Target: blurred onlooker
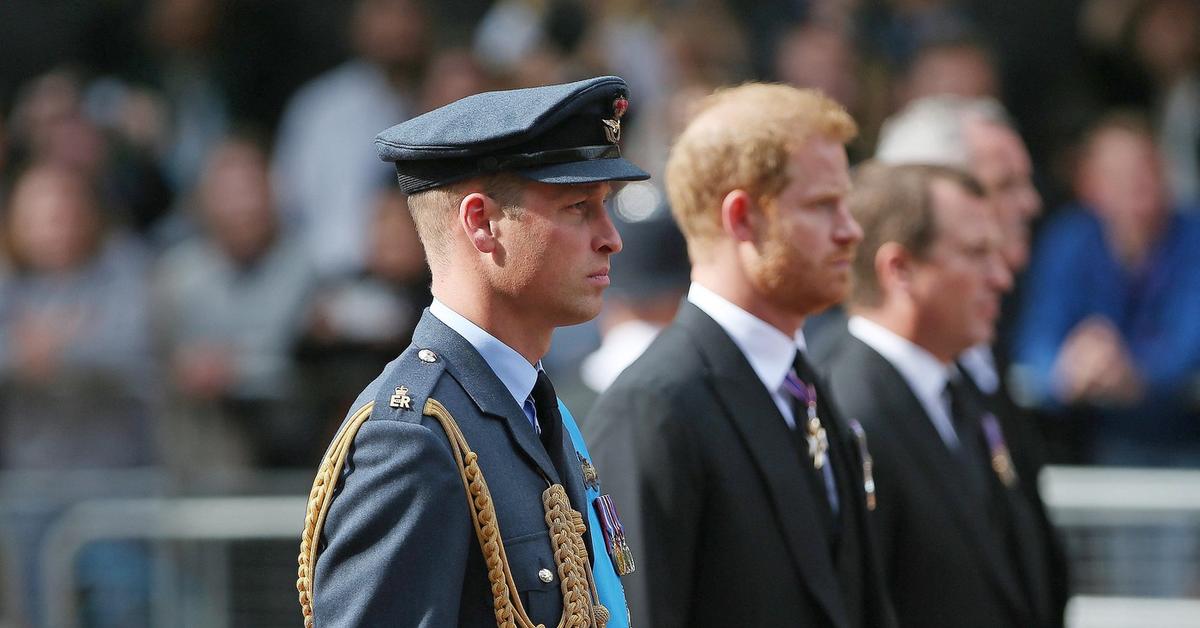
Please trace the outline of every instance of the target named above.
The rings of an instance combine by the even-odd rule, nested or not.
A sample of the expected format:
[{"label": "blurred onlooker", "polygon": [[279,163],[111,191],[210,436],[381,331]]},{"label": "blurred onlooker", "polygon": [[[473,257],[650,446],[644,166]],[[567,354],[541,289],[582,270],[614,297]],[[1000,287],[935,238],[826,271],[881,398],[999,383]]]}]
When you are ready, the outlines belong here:
[{"label": "blurred onlooker", "polygon": [[391,167],[378,159],[371,141],[378,130],[396,124],[412,113],[427,54],[428,21],[419,0],[356,0],[351,18],[350,37],[355,57],[302,87],[289,103],[278,133],[272,164],[281,209],[301,224],[305,243],[320,274],[327,276],[359,273],[365,264],[362,242],[367,237],[372,196],[381,182],[394,175]]},{"label": "blurred onlooker", "polygon": [[775,52],[774,67],[775,78],[782,82],[801,87],[817,88],[852,112],[857,110],[858,94],[857,57],[853,42],[843,31],[823,25],[806,24],[787,31],[781,38]]},{"label": "blurred onlooker", "polygon": [[896,99],[899,106],[927,97],[946,95],[967,98],[997,98],[1000,94],[1000,79],[994,58],[981,44],[969,39],[932,42],[919,47],[897,87]]},{"label": "blurred onlooker", "polygon": [[[314,292],[299,352],[305,379],[314,384],[306,386],[306,402],[314,421],[323,428],[336,428],[360,389],[364,377],[368,379],[403,351],[408,344],[422,310],[431,302],[430,277],[424,254],[405,196],[392,185],[377,192],[367,246],[367,266],[360,275],[324,281]],[[315,440],[323,445],[333,434],[321,432]]]},{"label": "blurred onlooker", "polygon": [[720,5],[700,4],[681,8],[660,21],[663,56],[663,82],[658,89],[662,95],[659,99],[643,100],[639,92],[633,91],[634,99],[629,115],[636,121],[623,136],[628,135],[623,147],[652,176],[649,182],[662,190],[663,174],[668,151],[676,136],[690,119],[692,105],[721,85],[735,84],[749,78],[748,44],[740,31],[728,28],[729,18]]},{"label": "blurred onlooker", "polygon": [[510,85],[516,87],[565,82],[599,74],[617,74],[626,79],[637,101],[651,107],[668,92],[668,81],[665,75],[665,46],[656,5],[632,0],[593,2],[577,0],[501,0],[492,4],[475,29],[473,47],[477,55],[493,73],[507,78]]},{"label": "blurred onlooker", "polygon": [[143,26],[148,53],[146,60],[153,68],[151,79],[161,90],[169,119],[164,131],[163,162],[176,190],[188,191],[196,181],[208,153],[229,127],[228,97],[224,92],[215,58],[218,51],[217,34],[224,8],[222,0],[153,0],[147,5]]},{"label": "blurred onlooker", "polygon": [[1172,466],[1200,466],[1200,420],[1197,389],[1200,373],[1200,275],[1200,218],[1175,212],[1165,189],[1164,166],[1145,121],[1130,114],[1116,114],[1102,120],[1087,136],[1076,178],[1079,203],[1060,210],[1044,228],[1035,253],[1014,340],[1014,383],[1022,401],[1059,413],[1072,409],[1094,422],[1093,461],[1105,464]]},{"label": "blurred onlooker", "polygon": [[287,412],[297,393],[289,354],[299,332],[314,276],[302,244],[281,228],[270,186],[265,154],[254,142],[243,138],[227,138],[211,153],[198,186],[198,203],[204,232],[171,248],[159,262],[155,285],[155,325],[171,378],[172,399],[167,408],[173,462],[180,464],[287,464],[299,440],[310,437],[311,426],[300,424]]},{"label": "blurred onlooker", "polygon": [[149,371],[144,259],[139,248],[128,239],[106,230],[91,182],[74,172],[60,167],[37,165],[24,172],[14,184],[4,226],[13,263],[10,277],[0,281],[0,382],[6,394],[0,395],[0,468],[80,468],[126,466],[150,463],[154,457],[147,405],[155,390]]},{"label": "blurred onlooker", "polygon": [[170,192],[156,161],[156,156],[140,143],[138,124],[154,126],[145,119],[147,112],[139,112],[137,106],[105,120],[97,120],[93,114],[109,115],[100,107],[90,106],[81,78],[72,71],[60,68],[37,77],[23,87],[14,106],[11,122],[13,160],[22,163],[52,164],[76,170],[95,184],[108,221],[140,231],[148,230],[165,211],[170,201]]},{"label": "blurred onlooker", "polygon": [[1031,222],[1042,210],[1041,198],[1033,185],[1030,156],[1003,107],[995,100],[944,96],[918,99],[884,123],[875,157],[884,163],[925,163],[947,165],[967,170],[980,181],[999,220],[1003,236],[1003,255],[1012,273],[1020,272],[1027,265]]},{"label": "blurred onlooker", "polygon": [[860,40],[871,53],[885,59],[890,66],[901,68],[910,66],[922,48],[934,42],[950,41],[963,38],[974,32],[975,26],[966,3],[959,0],[867,0],[858,7],[858,21],[862,28]]},{"label": "blurred onlooker", "polygon": [[1152,105],[1156,108],[1159,144],[1165,156],[1168,181],[1176,199],[1191,206],[1200,202],[1200,4],[1192,0],[1151,0],[1142,5],[1132,19],[1132,44],[1134,54],[1154,84],[1156,93]]},{"label": "blurred onlooker", "polygon": [[418,111],[422,113],[435,109],[470,95],[492,90],[492,79],[469,49],[451,48],[434,53],[420,89]]}]

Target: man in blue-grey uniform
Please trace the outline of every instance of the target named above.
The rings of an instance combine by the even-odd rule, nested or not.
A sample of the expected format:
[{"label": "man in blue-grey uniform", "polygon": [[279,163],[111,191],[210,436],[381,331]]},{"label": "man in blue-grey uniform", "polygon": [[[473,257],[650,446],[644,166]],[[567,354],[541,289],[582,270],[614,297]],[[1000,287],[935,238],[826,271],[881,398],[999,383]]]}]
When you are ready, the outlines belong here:
[{"label": "man in blue-grey uniform", "polygon": [[605,207],[615,181],[644,180],[649,175],[620,156],[621,119],[629,104],[626,84],[618,77],[600,77],[569,84],[477,94],[392,127],[375,138],[381,159],[394,163],[431,267],[433,302],[415,330],[413,344],[361,393],[322,462],[309,502],[301,548],[298,588],[306,622],[317,627],[396,626],[627,626],[628,616],[618,576],[634,569],[619,520],[572,419],[539,365],[556,327],[588,321],[599,313],[612,257],[622,245]]}]

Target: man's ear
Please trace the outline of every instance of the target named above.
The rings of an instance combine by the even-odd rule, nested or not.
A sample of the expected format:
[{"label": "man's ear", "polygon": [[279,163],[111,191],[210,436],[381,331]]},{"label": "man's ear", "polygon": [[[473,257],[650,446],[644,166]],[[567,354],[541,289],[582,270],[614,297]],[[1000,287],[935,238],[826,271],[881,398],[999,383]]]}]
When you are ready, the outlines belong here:
[{"label": "man's ear", "polygon": [[874,260],[875,273],[882,292],[885,293],[900,289],[907,292],[911,279],[913,257],[904,246],[896,242],[889,241],[880,246],[875,253]]},{"label": "man's ear", "polygon": [[735,242],[755,242],[755,231],[753,223],[755,202],[752,196],[742,189],[735,189],[726,194],[722,200],[721,213],[722,227],[726,234]]},{"label": "man's ear", "polygon": [[480,192],[472,192],[464,197],[460,203],[458,210],[458,225],[467,235],[469,240],[478,252],[489,254],[495,251],[498,245],[494,231],[494,221],[500,210],[498,204],[489,196]]}]

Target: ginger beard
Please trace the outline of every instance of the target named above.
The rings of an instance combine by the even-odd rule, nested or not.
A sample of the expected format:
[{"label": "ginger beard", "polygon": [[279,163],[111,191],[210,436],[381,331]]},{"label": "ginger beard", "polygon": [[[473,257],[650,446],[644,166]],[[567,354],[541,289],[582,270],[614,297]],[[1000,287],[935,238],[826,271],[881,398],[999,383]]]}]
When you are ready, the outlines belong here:
[{"label": "ginger beard", "polygon": [[846,245],[836,244],[829,235],[829,228],[820,229],[821,217],[802,207],[786,216],[774,203],[766,204],[760,216],[756,247],[757,255],[747,256],[746,263],[748,277],[757,292],[777,307],[791,314],[802,316],[819,311],[841,301],[847,296],[850,285],[850,262],[853,258],[856,242]]}]

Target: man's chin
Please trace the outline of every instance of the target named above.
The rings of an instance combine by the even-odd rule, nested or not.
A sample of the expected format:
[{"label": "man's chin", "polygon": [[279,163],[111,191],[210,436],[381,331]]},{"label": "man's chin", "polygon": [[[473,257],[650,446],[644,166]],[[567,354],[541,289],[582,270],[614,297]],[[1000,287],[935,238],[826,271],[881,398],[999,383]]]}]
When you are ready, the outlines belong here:
[{"label": "man's chin", "polygon": [[590,300],[586,302],[576,304],[572,307],[566,308],[556,320],[556,327],[564,327],[582,324],[590,321],[594,319],[600,314],[602,307],[602,300],[596,299],[594,303]]}]

